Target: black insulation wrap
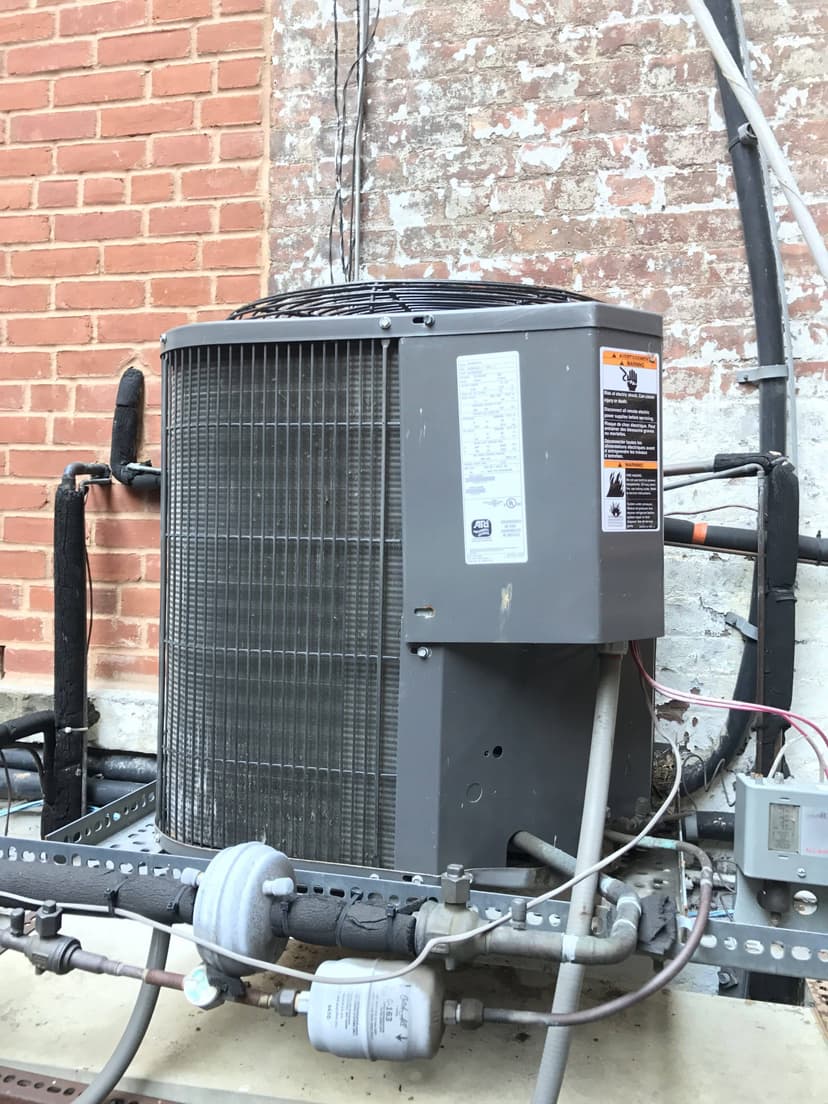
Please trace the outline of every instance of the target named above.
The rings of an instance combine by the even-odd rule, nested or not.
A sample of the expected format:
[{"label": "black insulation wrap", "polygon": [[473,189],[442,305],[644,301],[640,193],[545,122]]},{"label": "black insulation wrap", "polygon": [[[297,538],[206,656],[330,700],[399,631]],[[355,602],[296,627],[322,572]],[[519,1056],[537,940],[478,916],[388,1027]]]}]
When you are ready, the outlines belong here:
[{"label": "black insulation wrap", "polygon": [[98,867],[59,865],[51,861],[25,861],[0,858],[0,904],[14,907],[16,903],[11,897],[4,897],[4,891],[41,901],[53,900],[75,904],[121,908],[165,924],[191,923],[196,892],[195,887],[183,885],[170,874],[137,874]]},{"label": "black insulation wrap", "polygon": [[[664,517],[664,536],[666,544],[703,547],[728,553],[757,555],[758,541],[756,530],[698,523],[672,517]],[[817,565],[828,565],[828,538],[806,536],[799,534],[797,548],[799,562]]]},{"label": "black insulation wrap", "polygon": [[126,368],[120,380],[113,419],[110,460],[110,469],[117,480],[138,490],[152,490],[160,487],[160,475],[148,472],[136,472],[126,466],[137,461],[137,453],[141,437],[144,400],[144,375],[138,368]]},{"label": "black insulation wrap", "polygon": [[415,917],[361,901],[351,902],[324,895],[300,895],[289,900],[275,902],[271,909],[271,925],[275,935],[321,946],[338,946],[354,950],[395,954],[410,957],[415,956]]},{"label": "black insulation wrap", "polygon": [[[0,723],[0,748],[5,748],[17,741],[36,734],[54,734],[54,712],[50,710],[43,710],[30,713],[17,718],[13,718]],[[10,766],[9,753],[5,757]]]},{"label": "black insulation wrap", "polygon": [[83,815],[85,774],[84,754],[87,724],[87,669],[86,665],[87,597],[85,516],[85,490],[74,489],[73,481],[62,481],[56,490],[54,524],[54,731],[44,733],[44,803],[41,828],[44,836]]}]

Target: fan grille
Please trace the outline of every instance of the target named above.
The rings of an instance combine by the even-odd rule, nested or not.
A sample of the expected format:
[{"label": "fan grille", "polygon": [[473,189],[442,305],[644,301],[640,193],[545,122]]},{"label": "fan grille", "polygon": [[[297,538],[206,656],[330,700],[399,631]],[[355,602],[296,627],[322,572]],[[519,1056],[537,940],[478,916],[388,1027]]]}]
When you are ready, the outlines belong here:
[{"label": "fan grille", "polygon": [[335,316],[414,313],[422,311],[444,311],[588,301],[591,297],[551,287],[502,282],[437,280],[385,281],[353,283],[293,291],[266,297],[239,308],[230,315],[230,319],[273,318],[310,318]]}]

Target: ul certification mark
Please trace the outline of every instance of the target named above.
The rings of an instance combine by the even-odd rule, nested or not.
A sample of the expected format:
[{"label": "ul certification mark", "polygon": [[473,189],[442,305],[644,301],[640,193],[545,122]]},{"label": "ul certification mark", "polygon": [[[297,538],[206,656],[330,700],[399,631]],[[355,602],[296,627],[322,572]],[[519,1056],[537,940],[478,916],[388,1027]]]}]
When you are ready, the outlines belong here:
[{"label": "ul certification mark", "polygon": [[660,528],[659,392],[660,388],[659,357],[653,354],[602,347],[600,351],[601,405],[601,493],[602,531],[608,532],[652,531]]}]

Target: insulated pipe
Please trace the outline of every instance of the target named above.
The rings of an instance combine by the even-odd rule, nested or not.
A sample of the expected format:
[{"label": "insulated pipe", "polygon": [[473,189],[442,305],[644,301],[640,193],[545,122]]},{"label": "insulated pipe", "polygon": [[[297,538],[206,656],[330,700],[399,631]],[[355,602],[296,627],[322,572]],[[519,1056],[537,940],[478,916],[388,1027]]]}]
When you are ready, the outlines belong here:
[{"label": "insulated pipe", "polygon": [[[144,784],[155,781],[157,777],[156,756],[104,751],[96,748],[87,748],[87,770],[89,778],[99,775],[106,780]],[[6,749],[4,753],[8,767],[23,771],[30,771],[32,767],[32,759],[28,749],[41,754],[44,748],[37,744],[28,744],[22,747]]]},{"label": "insulated pipe", "polygon": [[[681,518],[664,517],[664,538],[666,544],[677,546],[703,547],[715,551],[753,556],[757,554],[758,538],[756,530],[713,525],[704,522],[694,523]],[[810,537],[799,534],[797,550],[799,562],[820,565],[828,564],[828,540],[821,537]]]},{"label": "insulated pipe", "polygon": [[[91,777],[87,781],[87,796],[90,804],[99,807],[126,796],[137,788],[139,784]],[[9,773],[12,784],[12,798],[37,801],[42,799],[43,793],[39,776],[35,771],[10,769]],[[6,786],[5,773],[0,769],[0,799],[7,799],[9,795]],[[10,753],[6,751],[3,756],[8,759]]]},{"label": "insulated pipe", "polygon": [[0,906],[17,907],[19,903],[12,897],[5,898],[2,890],[39,901],[56,900],[67,912],[72,913],[72,904],[122,908],[167,925],[192,922],[196,892],[195,887],[184,885],[170,874],[137,874],[97,867],[61,865],[48,861],[28,861],[0,858]]},{"label": "insulated pipe", "polygon": [[74,463],[66,467],[56,493],[54,519],[54,732],[44,734],[44,802],[41,825],[43,836],[79,818],[86,812],[86,737],[88,728],[87,707],[87,589],[85,514],[86,488],[76,489],[76,476],[87,474],[94,478],[106,478],[107,466]]},{"label": "insulated pipe", "polygon": [[[576,874],[600,861],[604,832],[623,655],[621,651],[602,650],[599,654],[599,673],[588,767],[576,865]],[[559,1098],[571,1041],[570,1028],[553,1027],[548,1030],[533,1097],[534,1104],[554,1104]],[[579,882],[572,888],[566,934],[569,938],[589,936],[598,878],[596,873]],[[584,974],[584,965],[564,961],[559,970],[551,1014],[565,1014],[577,1011]]]},{"label": "insulated pipe", "polygon": [[138,448],[141,434],[145,387],[143,374],[139,369],[131,367],[124,372],[119,383],[113,420],[110,457],[110,465],[113,476],[121,482],[138,490],[154,490],[160,488],[161,476],[157,470],[141,470],[140,466],[136,466]]},{"label": "insulated pipe", "polygon": [[[33,735],[54,732],[54,712],[50,710],[34,712],[0,723],[0,748],[8,747],[17,741]],[[5,757],[8,765],[12,766],[12,752],[8,751]],[[27,755],[27,764],[32,761]]]}]

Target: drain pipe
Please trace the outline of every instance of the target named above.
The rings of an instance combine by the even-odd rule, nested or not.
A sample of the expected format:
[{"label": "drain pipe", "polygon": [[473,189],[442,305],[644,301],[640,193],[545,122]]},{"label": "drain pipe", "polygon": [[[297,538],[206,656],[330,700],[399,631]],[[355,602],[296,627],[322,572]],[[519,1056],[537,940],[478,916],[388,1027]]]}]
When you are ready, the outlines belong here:
[{"label": "drain pipe", "polygon": [[[599,677],[575,873],[580,873],[600,860],[605,825],[622,662],[627,647],[623,645],[604,645],[599,654]],[[571,1027],[550,1027],[547,1033],[532,1104],[555,1104],[559,1097],[571,1043]],[[595,873],[579,882],[572,889],[566,937],[581,937],[589,935],[599,875]],[[585,966],[571,962],[563,962],[559,970],[551,1013],[571,1013],[578,1009]]]},{"label": "drain pipe", "polygon": [[[85,500],[91,482],[109,483],[111,470],[104,464],[72,463],[66,467],[56,493],[54,527],[54,730],[44,732],[44,778],[41,829],[43,837],[84,815],[86,809],[87,661],[87,590]],[[78,489],[75,479],[88,475],[88,481]]]}]

